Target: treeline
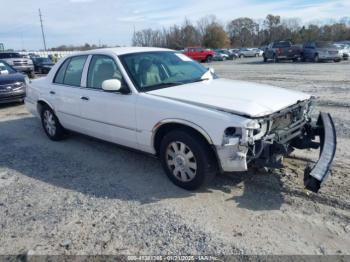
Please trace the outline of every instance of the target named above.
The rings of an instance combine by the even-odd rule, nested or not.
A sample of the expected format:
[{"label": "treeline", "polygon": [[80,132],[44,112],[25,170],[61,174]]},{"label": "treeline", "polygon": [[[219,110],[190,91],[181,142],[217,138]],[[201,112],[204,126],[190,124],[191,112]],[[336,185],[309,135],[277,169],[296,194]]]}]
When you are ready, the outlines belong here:
[{"label": "treeline", "polygon": [[109,46],[105,45],[101,45],[91,44],[86,43],[83,45],[79,45],[76,46],[72,45],[62,45],[48,49],[48,51],[83,51],[95,49],[100,48],[105,48]]},{"label": "treeline", "polygon": [[146,29],[134,32],[132,39],[133,46],[144,46],[165,47],[173,49],[182,49],[189,46],[203,46],[211,48],[238,47],[257,47],[264,46],[273,41],[284,40],[290,40],[295,43],[301,43],[309,41],[335,41],[350,40],[350,18],[345,17],[338,21],[327,24],[321,25],[316,24],[302,25],[301,20],[296,18],[288,18],[284,19],[277,15],[273,15],[269,14],[264,20],[256,20],[246,17],[237,18],[229,22],[225,25],[218,21],[215,16],[207,16],[202,18],[194,24],[186,18],[182,25],[173,25],[168,28],[158,29]]}]

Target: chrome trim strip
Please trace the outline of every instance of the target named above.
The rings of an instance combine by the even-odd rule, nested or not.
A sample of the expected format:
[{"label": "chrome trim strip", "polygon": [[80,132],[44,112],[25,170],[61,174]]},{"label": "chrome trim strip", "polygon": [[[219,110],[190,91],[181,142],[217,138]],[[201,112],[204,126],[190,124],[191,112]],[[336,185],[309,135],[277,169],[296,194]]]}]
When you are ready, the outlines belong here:
[{"label": "chrome trim strip", "polygon": [[143,131],[135,128],[119,125],[114,124],[112,123],[96,120],[88,118],[73,114],[61,111],[58,111],[58,113],[60,113],[68,115],[79,118],[99,123],[116,127],[133,131],[141,133]]}]

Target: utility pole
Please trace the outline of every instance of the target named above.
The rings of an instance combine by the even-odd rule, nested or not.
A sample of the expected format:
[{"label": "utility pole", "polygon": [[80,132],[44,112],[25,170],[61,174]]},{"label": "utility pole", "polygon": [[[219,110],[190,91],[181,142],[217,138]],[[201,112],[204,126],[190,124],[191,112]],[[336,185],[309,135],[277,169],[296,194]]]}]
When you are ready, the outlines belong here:
[{"label": "utility pole", "polygon": [[44,50],[47,51],[46,44],[45,36],[44,31],[43,25],[42,16],[40,8],[39,9],[39,16],[41,27],[43,42],[44,46]]}]

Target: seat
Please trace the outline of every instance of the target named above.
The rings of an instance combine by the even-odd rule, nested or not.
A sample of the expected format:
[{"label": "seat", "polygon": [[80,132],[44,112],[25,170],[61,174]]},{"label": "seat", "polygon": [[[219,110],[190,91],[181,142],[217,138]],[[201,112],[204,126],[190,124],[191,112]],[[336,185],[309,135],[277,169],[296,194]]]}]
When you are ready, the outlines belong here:
[{"label": "seat", "polygon": [[154,64],[148,59],[144,59],[140,61],[140,62],[138,70],[139,80],[139,85],[142,87],[155,85],[161,83],[161,79],[160,74],[158,67]]},{"label": "seat", "polygon": [[93,80],[92,87],[99,88],[103,87],[102,86],[103,81],[115,78],[114,76],[115,70],[115,68],[113,64],[109,62],[106,62],[99,65],[95,73],[94,74]]}]

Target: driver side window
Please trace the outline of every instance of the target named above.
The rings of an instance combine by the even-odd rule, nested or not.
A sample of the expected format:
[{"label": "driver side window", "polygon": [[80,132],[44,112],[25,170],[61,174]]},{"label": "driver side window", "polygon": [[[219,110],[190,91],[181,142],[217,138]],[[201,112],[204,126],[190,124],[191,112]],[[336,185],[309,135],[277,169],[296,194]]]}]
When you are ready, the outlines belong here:
[{"label": "driver side window", "polygon": [[116,79],[120,80],[123,84],[123,80],[122,75],[120,71],[113,58],[103,55],[93,55],[93,56],[90,62],[87,79],[87,87],[90,88],[98,89],[102,89],[102,85],[103,81],[111,79]]}]

